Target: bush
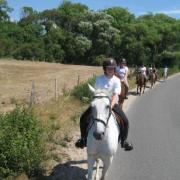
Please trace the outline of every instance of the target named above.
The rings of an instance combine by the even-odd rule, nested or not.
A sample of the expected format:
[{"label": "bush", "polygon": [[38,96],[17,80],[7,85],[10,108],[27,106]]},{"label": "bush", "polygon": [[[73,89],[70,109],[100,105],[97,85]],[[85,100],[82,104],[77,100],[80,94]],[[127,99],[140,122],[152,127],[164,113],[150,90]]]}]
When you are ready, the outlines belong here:
[{"label": "bush", "polygon": [[104,61],[106,58],[104,55],[98,55],[100,56],[95,56],[97,57],[93,60],[92,65],[98,66],[102,66]]},{"label": "bush", "polygon": [[40,164],[43,159],[43,145],[42,136],[43,130],[40,124],[34,116],[31,110],[20,107],[16,107],[13,111],[5,114],[0,114],[0,179],[9,176],[13,176],[17,175],[22,172],[26,172],[26,174],[31,175],[35,173],[40,168]]},{"label": "bush", "polygon": [[90,79],[86,82],[82,83],[79,85],[75,86],[73,90],[72,91],[72,95],[79,99],[83,102],[87,103],[90,102],[91,96],[92,96],[88,86],[88,84],[91,84],[93,86],[95,83],[95,77],[94,77]]},{"label": "bush", "polygon": [[173,66],[173,67],[168,69],[168,75],[171,75],[179,72],[180,70],[180,68],[176,65],[177,66]]}]

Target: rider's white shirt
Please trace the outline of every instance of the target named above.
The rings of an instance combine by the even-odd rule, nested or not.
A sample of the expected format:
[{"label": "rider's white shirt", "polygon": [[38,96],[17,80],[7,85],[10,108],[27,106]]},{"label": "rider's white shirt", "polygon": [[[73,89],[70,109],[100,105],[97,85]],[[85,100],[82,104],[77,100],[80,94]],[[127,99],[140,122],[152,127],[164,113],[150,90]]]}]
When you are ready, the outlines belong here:
[{"label": "rider's white shirt", "polygon": [[129,69],[126,65],[124,68],[125,68],[126,72],[127,74],[129,70]]},{"label": "rider's white shirt", "polygon": [[126,73],[126,69],[124,68],[120,68],[118,65],[116,68],[116,73],[118,73],[120,77],[120,79],[124,79]]},{"label": "rider's white shirt", "polygon": [[164,73],[167,73],[168,69],[166,66],[164,69]]},{"label": "rider's white shirt", "polygon": [[[106,89],[111,90],[113,94],[115,94],[119,95],[119,94],[121,91],[121,83],[119,79],[118,77],[117,79],[117,77],[113,75],[113,77],[109,79],[106,75],[100,75],[102,76],[98,76],[96,79],[95,86],[96,89]],[[118,103],[118,95],[117,98],[117,102],[115,103]]]},{"label": "rider's white shirt", "polygon": [[146,67],[141,67],[140,70],[140,72],[144,75],[146,75]]}]

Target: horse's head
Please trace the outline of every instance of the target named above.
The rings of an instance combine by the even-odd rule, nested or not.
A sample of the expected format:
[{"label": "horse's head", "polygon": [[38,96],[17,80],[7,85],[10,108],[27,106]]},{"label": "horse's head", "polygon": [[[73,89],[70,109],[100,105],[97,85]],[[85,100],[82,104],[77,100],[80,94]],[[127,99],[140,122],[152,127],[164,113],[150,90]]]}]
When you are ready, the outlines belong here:
[{"label": "horse's head", "polygon": [[111,109],[110,104],[111,106],[111,99],[110,101],[111,96],[111,92],[104,89],[95,89],[91,86],[89,84],[89,87],[91,91],[93,94],[93,99],[91,103],[92,115],[92,120],[94,124],[94,130],[93,135],[96,140],[102,140],[104,136],[106,128],[108,124],[109,119],[111,114]]}]

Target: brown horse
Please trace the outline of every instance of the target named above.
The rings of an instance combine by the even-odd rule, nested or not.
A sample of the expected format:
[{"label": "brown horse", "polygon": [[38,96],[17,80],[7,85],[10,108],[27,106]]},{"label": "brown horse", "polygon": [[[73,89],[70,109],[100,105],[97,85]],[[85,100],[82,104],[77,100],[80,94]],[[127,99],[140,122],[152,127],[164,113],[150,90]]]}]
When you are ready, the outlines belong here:
[{"label": "brown horse", "polygon": [[146,85],[146,79],[144,75],[140,73],[138,73],[137,76],[137,94],[141,94],[142,90],[143,87],[143,93],[144,93]]},{"label": "brown horse", "polygon": [[126,87],[124,82],[121,82],[121,94],[119,96],[119,102],[118,103],[121,109],[122,109],[122,108],[124,102],[124,100],[126,96]]},{"label": "brown horse", "polygon": [[151,88],[153,88],[154,84],[155,85],[157,77],[156,79],[156,76],[154,72],[151,72],[149,76],[150,84],[151,84]]}]

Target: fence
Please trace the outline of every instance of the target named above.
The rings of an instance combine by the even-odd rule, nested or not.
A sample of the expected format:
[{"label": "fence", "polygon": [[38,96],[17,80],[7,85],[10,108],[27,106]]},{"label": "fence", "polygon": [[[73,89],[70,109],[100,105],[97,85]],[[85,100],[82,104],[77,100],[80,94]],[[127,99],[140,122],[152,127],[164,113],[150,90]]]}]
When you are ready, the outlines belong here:
[{"label": "fence", "polygon": [[66,79],[62,79],[59,77],[57,77],[45,80],[41,80],[37,79],[22,83],[16,84],[17,85],[11,84],[13,85],[5,84],[5,85],[1,87],[0,96],[0,112],[5,112],[13,109],[16,103],[17,104],[27,104],[31,107],[35,105],[36,104],[41,104],[46,102],[50,100],[51,99],[56,100],[60,97],[59,96],[65,93],[68,93],[74,86],[78,85],[82,82],[83,82],[89,78],[94,76],[95,75],[90,73],[88,77],[84,77],[79,75],[75,75],[72,77]]}]

